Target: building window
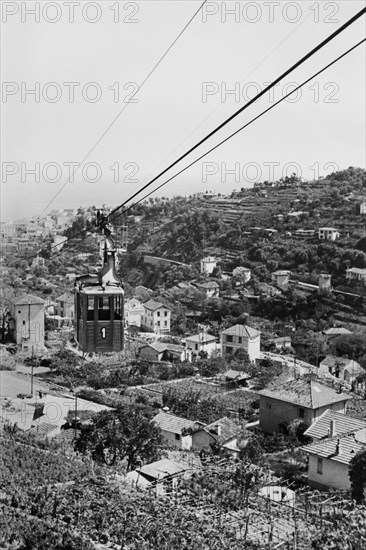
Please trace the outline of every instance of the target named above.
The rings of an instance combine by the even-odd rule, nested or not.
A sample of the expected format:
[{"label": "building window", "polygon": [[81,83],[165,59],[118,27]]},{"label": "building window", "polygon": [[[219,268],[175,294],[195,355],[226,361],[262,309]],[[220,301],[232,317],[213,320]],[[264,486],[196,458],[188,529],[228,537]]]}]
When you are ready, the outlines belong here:
[{"label": "building window", "polygon": [[305,415],[305,412],[303,408],[299,408],[298,413],[298,417],[301,419],[303,419]]},{"label": "building window", "polygon": [[165,317],[169,314],[168,313],[167,311],[164,311],[164,315]]},{"label": "building window", "polygon": [[231,335],[226,335],[226,341],[230,343],[234,342],[233,341],[233,336]]},{"label": "building window", "polygon": [[238,337],[238,343],[241,344],[242,344],[242,337]]},{"label": "building window", "polygon": [[158,322],[156,323],[159,328],[160,326],[160,321],[156,321]]},{"label": "building window", "polygon": [[227,354],[231,354],[233,350],[233,348],[228,346],[226,346],[226,352]]},{"label": "building window", "polygon": [[198,350],[198,344],[195,344],[195,350]]},{"label": "building window", "polygon": [[164,321],[164,326],[167,327],[167,321]]},{"label": "building window", "polygon": [[317,461],[317,473],[321,475],[323,474],[323,460],[322,458],[318,458]]},{"label": "building window", "polygon": [[176,440],[180,440],[181,438],[180,434],[175,434],[175,438]]},{"label": "building window", "polygon": [[158,311],[157,314],[158,317],[160,317],[160,311]]}]

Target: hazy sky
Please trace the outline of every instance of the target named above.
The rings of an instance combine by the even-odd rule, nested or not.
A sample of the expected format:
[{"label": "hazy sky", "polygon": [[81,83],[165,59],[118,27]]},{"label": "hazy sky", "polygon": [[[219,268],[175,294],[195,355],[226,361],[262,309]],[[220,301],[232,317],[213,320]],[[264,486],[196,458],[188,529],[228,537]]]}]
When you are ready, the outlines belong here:
[{"label": "hazy sky", "polygon": [[[127,2],[79,2],[2,2],[2,218],[9,219],[40,214],[68,178],[70,166],[65,163],[81,162],[142,81],[201,4],[199,0],[150,0]],[[116,206],[152,176],[201,138],[261,89],[362,8],[364,1],[318,2],[300,0],[296,2],[208,2],[136,96],[138,102],[130,103],[85,162],[93,164],[75,174],[75,181],[68,183],[49,209],[104,203]],[[297,171],[306,178],[327,174],[338,167],[365,166],[365,49],[363,45],[305,87],[296,101],[286,101],[159,191],[159,195],[189,194],[210,189],[225,193],[260,180],[278,178],[287,171]],[[261,99],[210,141],[211,146],[284,95],[288,83],[300,83],[365,36],[365,21],[363,17],[291,75],[269,95]],[[35,168],[41,180],[35,183],[35,175],[25,171]],[[25,92],[39,88],[39,98]]]}]

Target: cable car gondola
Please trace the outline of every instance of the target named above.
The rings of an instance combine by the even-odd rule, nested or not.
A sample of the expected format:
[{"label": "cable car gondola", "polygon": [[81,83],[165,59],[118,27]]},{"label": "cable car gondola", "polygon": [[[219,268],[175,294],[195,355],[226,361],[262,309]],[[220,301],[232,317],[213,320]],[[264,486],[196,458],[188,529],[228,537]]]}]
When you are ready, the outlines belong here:
[{"label": "cable car gondola", "polygon": [[90,274],[77,277],[75,283],[76,340],[83,352],[105,353],[122,351],[124,346],[124,290],[121,282],[117,275],[115,265],[115,258],[116,250],[110,227],[98,216],[98,225],[103,228],[105,236],[103,259],[103,266],[97,275]]}]

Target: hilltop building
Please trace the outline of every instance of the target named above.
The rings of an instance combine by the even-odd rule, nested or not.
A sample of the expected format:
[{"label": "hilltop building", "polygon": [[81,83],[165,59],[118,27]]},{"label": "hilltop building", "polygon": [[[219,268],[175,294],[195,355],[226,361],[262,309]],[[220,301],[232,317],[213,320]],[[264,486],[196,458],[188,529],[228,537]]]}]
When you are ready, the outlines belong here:
[{"label": "hilltop building", "polygon": [[204,258],[200,261],[200,272],[203,274],[211,274],[213,271],[217,266],[217,262],[216,258],[209,256]]},{"label": "hilltop building", "polygon": [[285,289],[287,288],[290,280],[291,272],[286,270],[277,270],[271,274],[271,279],[273,283],[282,288]]},{"label": "hilltop building", "polygon": [[359,268],[353,267],[346,270],[346,278],[347,282],[352,282],[361,283],[366,286],[366,269],[364,268]]},{"label": "hilltop building", "polygon": [[330,291],[332,290],[331,281],[331,275],[329,274],[321,273],[323,274],[319,274],[318,282],[319,290],[322,291]]},{"label": "hilltop building", "polygon": [[323,227],[318,229],[318,238],[322,240],[329,240],[333,241],[339,238],[340,234],[337,229],[328,227]]}]

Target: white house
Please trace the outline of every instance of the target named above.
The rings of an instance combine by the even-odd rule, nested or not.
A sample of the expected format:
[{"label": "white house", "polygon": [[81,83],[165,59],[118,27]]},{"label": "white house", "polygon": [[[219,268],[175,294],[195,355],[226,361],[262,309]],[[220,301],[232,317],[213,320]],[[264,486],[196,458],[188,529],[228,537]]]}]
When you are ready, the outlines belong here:
[{"label": "white house", "polygon": [[276,284],[280,287],[285,288],[288,286],[291,274],[291,272],[287,270],[280,270],[276,271],[271,274],[271,278],[272,282]]},{"label": "white house", "polygon": [[45,302],[41,299],[35,296],[28,295],[12,299],[10,317],[9,323],[10,335],[25,351],[31,352],[42,351],[44,348],[44,308]]},{"label": "white house", "polygon": [[358,268],[354,267],[346,270],[346,278],[347,282],[353,282],[353,281],[357,282],[362,283],[366,286],[366,269],[364,268]]},{"label": "white house", "polygon": [[366,450],[366,427],[351,434],[336,435],[300,448],[309,456],[308,465],[308,481],[311,486],[319,489],[330,488],[345,490],[349,490],[351,486],[349,475],[349,466],[352,459],[357,453]]},{"label": "white house", "polygon": [[318,229],[318,238],[322,240],[329,240],[333,241],[339,238],[340,234],[337,229],[328,227],[323,227]]},{"label": "white house", "polygon": [[140,301],[135,298],[133,298],[125,302],[124,308],[126,325],[131,326],[141,327],[141,323],[145,310],[143,305]]},{"label": "white house", "polygon": [[209,256],[200,260],[200,272],[203,274],[211,274],[213,271],[217,266],[217,262],[216,258]]},{"label": "white house", "polygon": [[232,273],[234,277],[237,277],[243,280],[244,283],[248,283],[251,278],[251,270],[248,268],[241,266],[239,266],[235,268]]},{"label": "white house", "polygon": [[213,353],[217,351],[216,337],[204,332],[194,335],[186,337],[186,345],[187,349],[191,350],[194,357],[196,357],[203,354],[207,354],[207,357],[211,357]]},{"label": "white house", "polygon": [[366,202],[362,202],[360,205],[360,214],[366,214]]},{"label": "white house", "polygon": [[207,281],[209,282],[199,283],[195,283],[196,288],[201,292],[203,292],[206,296],[206,298],[218,297],[219,295],[219,286],[217,282],[215,281]]},{"label": "white house", "polygon": [[237,324],[221,332],[221,340],[222,356],[234,354],[237,349],[243,349],[248,353],[250,361],[253,361],[260,358],[260,331],[245,325],[241,325]]},{"label": "white house", "polygon": [[170,308],[164,304],[153,300],[150,300],[143,305],[144,309],[144,313],[141,322],[141,327],[145,330],[150,332],[161,333],[170,333],[171,312]]}]

